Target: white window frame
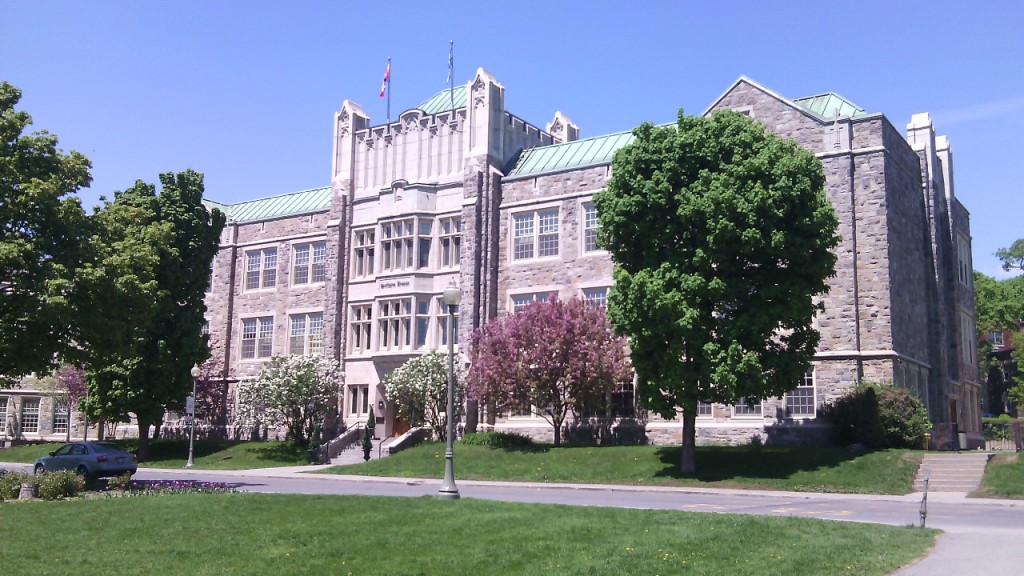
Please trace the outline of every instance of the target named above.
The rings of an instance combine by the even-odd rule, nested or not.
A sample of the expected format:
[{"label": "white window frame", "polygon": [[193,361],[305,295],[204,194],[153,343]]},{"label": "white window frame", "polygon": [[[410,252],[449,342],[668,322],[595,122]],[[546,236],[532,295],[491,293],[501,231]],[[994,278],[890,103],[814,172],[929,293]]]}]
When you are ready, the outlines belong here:
[{"label": "white window frame", "polygon": [[599,253],[605,253],[605,251],[597,247],[597,232],[599,225],[597,218],[597,210],[592,201],[587,201],[582,203],[580,212],[581,216],[580,226],[581,232],[581,253],[585,255]]},{"label": "white window frame", "polygon": [[7,422],[10,404],[12,399],[8,396],[0,396],[0,434],[7,432]]},{"label": "white window frame", "polygon": [[517,262],[555,258],[560,254],[560,208],[555,206],[513,213],[510,217],[511,248],[510,254],[512,262]]},{"label": "white window frame", "polygon": [[993,348],[1001,348],[1004,346],[1003,331],[993,331],[989,333],[989,342]]},{"label": "white window frame", "polygon": [[974,365],[974,358],[976,346],[972,319],[966,312],[960,310],[961,354],[961,359],[967,367]]},{"label": "white window frame", "polygon": [[610,288],[606,286],[604,287],[591,287],[581,289],[581,297],[588,306],[599,308],[606,308],[610,289]]},{"label": "white window frame", "polygon": [[[448,305],[445,304],[442,297],[436,298],[437,306],[438,346],[442,348],[446,348],[448,344],[448,322],[449,318]],[[458,351],[459,345],[459,334],[460,306],[455,306],[453,322],[454,339],[453,348]]]},{"label": "white window frame", "polygon": [[[274,322],[274,316],[254,316],[241,319],[240,340],[241,344],[240,351],[240,359],[244,361],[257,361],[269,359],[273,356]],[[247,353],[247,342],[252,342],[252,351]],[[248,329],[251,321],[252,330]]]},{"label": "white window frame", "polygon": [[297,244],[293,244],[292,249],[293,260],[292,265],[292,285],[303,285],[318,284],[326,282],[326,272],[327,252],[326,241],[316,241]]},{"label": "white window frame", "polygon": [[542,292],[511,294],[509,296],[509,313],[515,313],[520,311],[534,302],[542,300],[547,300],[555,292],[551,291],[544,291]]},{"label": "white window frame", "polygon": [[278,255],[276,246],[248,250],[244,251],[245,265],[245,275],[244,286],[246,291],[262,290],[275,287],[277,283],[277,269]]},{"label": "white window frame", "polygon": [[323,352],[324,312],[308,312],[306,313],[289,314],[289,355],[321,355]]},{"label": "white window frame", "polygon": [[763,401],[759,401],[753,406],[748,406],[744,398],[738,398],[736,403],[730,407],[734,418],[743,418],[758,419],[763,418]]},{"label": "white window frame", "polygon": [[358,229],[353,231],[353,249],[352,276],[356,278],[374,277],[375,257],[375,239],[376,231],[373,227]]},{"label": "white window frame", "polygon": [[461,267],[461,252],[462,220],[461,216],[454,216],[452,217],[445,217],[440,219],[438,228],[439,240],[439,267],[442,269],[449,269]]},{"label": "white window frame", "polygon": [[971,250],[970,240],[962,235],[957,235],[958,264],[958,278],[960,283],[966,286],[971,286],[973,279],[972,277]]},{"label": "white window frame", "polygon": [[381,299],[377,301],[377,331],[378,335],[377,346],[377,351],[388,352],[406,351],[412,349],[413,337],[413,314],[414,298],[407,296],[395,298]]},{"label": "white window frame", "polygon": [[62,406],[55,402],[53,404],[53,409],[52,432],[55,434],[67,434],[70,430],[70,408],[66,406]]},{"label": "white window frame", "polygon": [[800,384],[793,390],[785,394],[785,413],[787,418],[812,418],[816,417],[817,406],[816,381],[816,371],[812,368],[806,372]]},{"label": "white window frame", "polygon": [[696,418],[709,418],[713,416],[713,403],[698,400],[696,411]]},{"label": "white window frame", "polygon": [[417,219],[412,217],[380,222],[380,232],[379,237],[381,262],[380,269],[382,273],[409,270],[413,270],[417,261],[416,257]]},{"label": "white window frame", "polygon": [[362,303],[352,304],[349,309],[350,338],[349,348],[350,354],[357,355],[363,355],[372,353],[373,312],[374,304],[372,303]]},{"label": "white window frame", "polygon": [[37,397],[23,397],[21,400],[20,415],[20,431],[23,433],[39,433],[40,417],[41,398]]},{"label": "white window frame", "polygon": [[366,384],[352,384],[347,386],[348,389],[346,397],[346,402],[348,405],[348,415],[356,417],[368,416],[369,408],[369,386]]}]

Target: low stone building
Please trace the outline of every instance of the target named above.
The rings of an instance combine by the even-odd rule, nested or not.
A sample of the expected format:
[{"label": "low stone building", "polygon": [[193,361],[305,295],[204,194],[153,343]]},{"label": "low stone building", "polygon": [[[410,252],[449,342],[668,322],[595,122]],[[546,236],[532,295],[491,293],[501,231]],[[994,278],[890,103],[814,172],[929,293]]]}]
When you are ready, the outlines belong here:
[{"label": "low stone building", "polygon": [[[207,298],[209,327],[219,378],[244,386],[273,355],[325,353],[343,362],[345,377],[339,420],[349,426],[364,423],[372,407],[386,436],[403,430],[381,385],[383,377],[412,356],[447,346],[446,312],[439,297],[452,282],[463,291],[456,333],[461,341],[487,321],[550,294],[603,302],[611,285],[612,260],[594,244],[597,221],[591,197],[606,185],[614,152],[632,140],[629,131],[579,140],[579,129],[560,111],[543,129],[505,110],[505,87],[481,68],[466,85],[443,91],[390,122],[376,126],[357,104],[346,100],[335,116],[330,186],[228,205],[209,201],[228,215]],[[837,271],[817,324],[822,336],[812,372],[787,396],[750,405],[701,405],[697,425],[700,442],[806,441],[822,432],[816,418],[821,404],[862,380],[891,382],[916,391],[926,401],[933,423],[953,423],[974,435],[980,430],[969,215],[954,193],[951,149],[926,114],[914,115],[903,136],[882,113],[870,113],[833,92],[790,100],[747,78],[740,78],[706,109],[736,109],[815,153],[826,169],[826,192],[841,219]],[[617,413],[643,426],[642,433],[651,442],[675,442],[681,437],[681,423],[635,413],[630,390],[621,390]],[[539,418],[469,412],[470,425],[551,435],[550,427]]]}]

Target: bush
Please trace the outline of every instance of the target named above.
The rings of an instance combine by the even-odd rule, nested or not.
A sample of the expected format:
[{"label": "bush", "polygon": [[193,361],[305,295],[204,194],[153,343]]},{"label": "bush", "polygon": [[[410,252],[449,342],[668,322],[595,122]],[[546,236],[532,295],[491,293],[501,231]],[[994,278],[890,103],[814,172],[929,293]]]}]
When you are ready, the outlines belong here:
[{"label": "bush", "polygon": [[983,432],[985,440],[1008,440],[1012,438],[1012,434],[1010,428],[1011,424],[1015,419],[1007,414],[1003,414],[995,418],[987,417],[982,419]]},{"label": "bush", "polygon": [[21,484],[36,481],[32,475],[18,472],[6,471],[0,477],[0,501],[17,499],[19,496]]},{"label": "bush", "polygon": [[931,428],[926,409],[921,401],[908,390],[894,386],[863,382],[846,395],[823,407],[823,417],[833,425],[833,441],[839,445],[859,443],[871,449],[884,448],[918,448],[922,446],[926,432]]},{"label": "bush", "polygon": [[109,478],[107,482],[107,489],[128,490],[131,488],[132,480],[132,474],[128,472],[123,473],[123,474]]},{"label": "bush", "polygon": [[533,440],[529,437],[522,434],[507,432],[498,432],[491,431],[467,434],[462,438],[460,442],[466,445],[481,446],[496,449],[508,449],[524,447],[533,445]]},{"label": "bush", "polygon": [[59,471],[44,474],[40,477],[38,493],[40,498],[47,500],[53,500],[75,496],[85,489],[85,479],[77,475],[72,471]]}]

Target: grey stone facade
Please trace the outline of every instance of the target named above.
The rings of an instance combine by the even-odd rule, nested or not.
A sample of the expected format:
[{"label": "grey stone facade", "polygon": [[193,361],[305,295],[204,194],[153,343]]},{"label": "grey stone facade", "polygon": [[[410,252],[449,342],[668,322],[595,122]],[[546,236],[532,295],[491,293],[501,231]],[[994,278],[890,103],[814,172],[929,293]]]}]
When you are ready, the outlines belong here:
[{"label": "grey stone facade", "polygon": [[[578,139],[579,129],[560,111],[544,131],[504,110],[505,88],[482,68],[460,92],[456,109],[409,110],[390,124],[374,126],[359,106],[346,100],[336,117],[330,189],[314,208],[229,221],[213,271],[214,285],[207,299],[210,332],[226,380],[243,383],[257,374],[267,357],[242,358],[244,319],[272,318],[272,355],[288,354],[291,317],[304,314],[323,314],[322,348],[344,363],[345,381],[338,408],[347,426],[364,422],[371,405],[388,435],[399,428],[380,382],[386,374],[414,355],[443,346],[445,311],[438,298],[449,282],[460,286],[464,295],[459,311],[460,340],[465,342],[471,330],[510,310],[527,295],[555,293],[562,298],[592,294],[611,286],[612,264],[606,253],[585,246],[587,202],[610,178],[610,157],[532,172],[512,168],[526,151],[591,144]],[[969,432],[978,432],[978,378],[969,347],[974,341],[974,308],[970,269],[970,215],[954,195],[951,151],[944,137],[936,137],[928,115],[914,115],[905,139],[884,115],[857,111],[816,112],[806,100],[791,100],[742,77],[706,110],[737,109],[815,153],[825,166],[826,192],[840,218],[837,272],[817,323],[823,337],[813,366],[813,406],[819,406],[862,380],[883,381],[914,389],[926,400],[933,422],[956,420]],[[711,406],[698,419],[698,441],[707,443],[806,442],[820,439],[822,427],[811,415],[787,416],[787,399],[768,399],[757,414],[739,414],[729,406]],[[320,241],[326,245],[325,277],[321,283],[293,283],[296,248]],[[248,252],[276,249],[276,285],[261,289],[245,289]],[[543,438],[552,432],[544,421],[484,413],[479,426],[524,431]],[[639,414],[637,420],[651,442],[679,442],[682,423]],[[442,255],[443,225],[461,220],[461,249],[457,265]],[[538,251],[528,258],[515,254],[516,238],[529,229]],[[399,224],[414,226],[402,248],[390,236]],[[548,225],[557,218],[557,239],[541,239],[535,226]],[[241,212],[234,205],[224,207],[230,216]],[[398,266],[392,258],[411,258]]]}]

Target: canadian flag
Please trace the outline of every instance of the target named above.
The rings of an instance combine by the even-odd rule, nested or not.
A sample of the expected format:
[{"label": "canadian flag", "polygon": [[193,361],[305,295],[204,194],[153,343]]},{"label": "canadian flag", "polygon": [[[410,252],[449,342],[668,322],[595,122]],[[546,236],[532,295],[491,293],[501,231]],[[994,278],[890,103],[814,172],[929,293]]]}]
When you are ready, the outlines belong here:
[{"label": "canadian flag", "polygon": [[380,97],[383,98],[387,90],[390,78],[390,58],[386,67],[380,93]]}]

